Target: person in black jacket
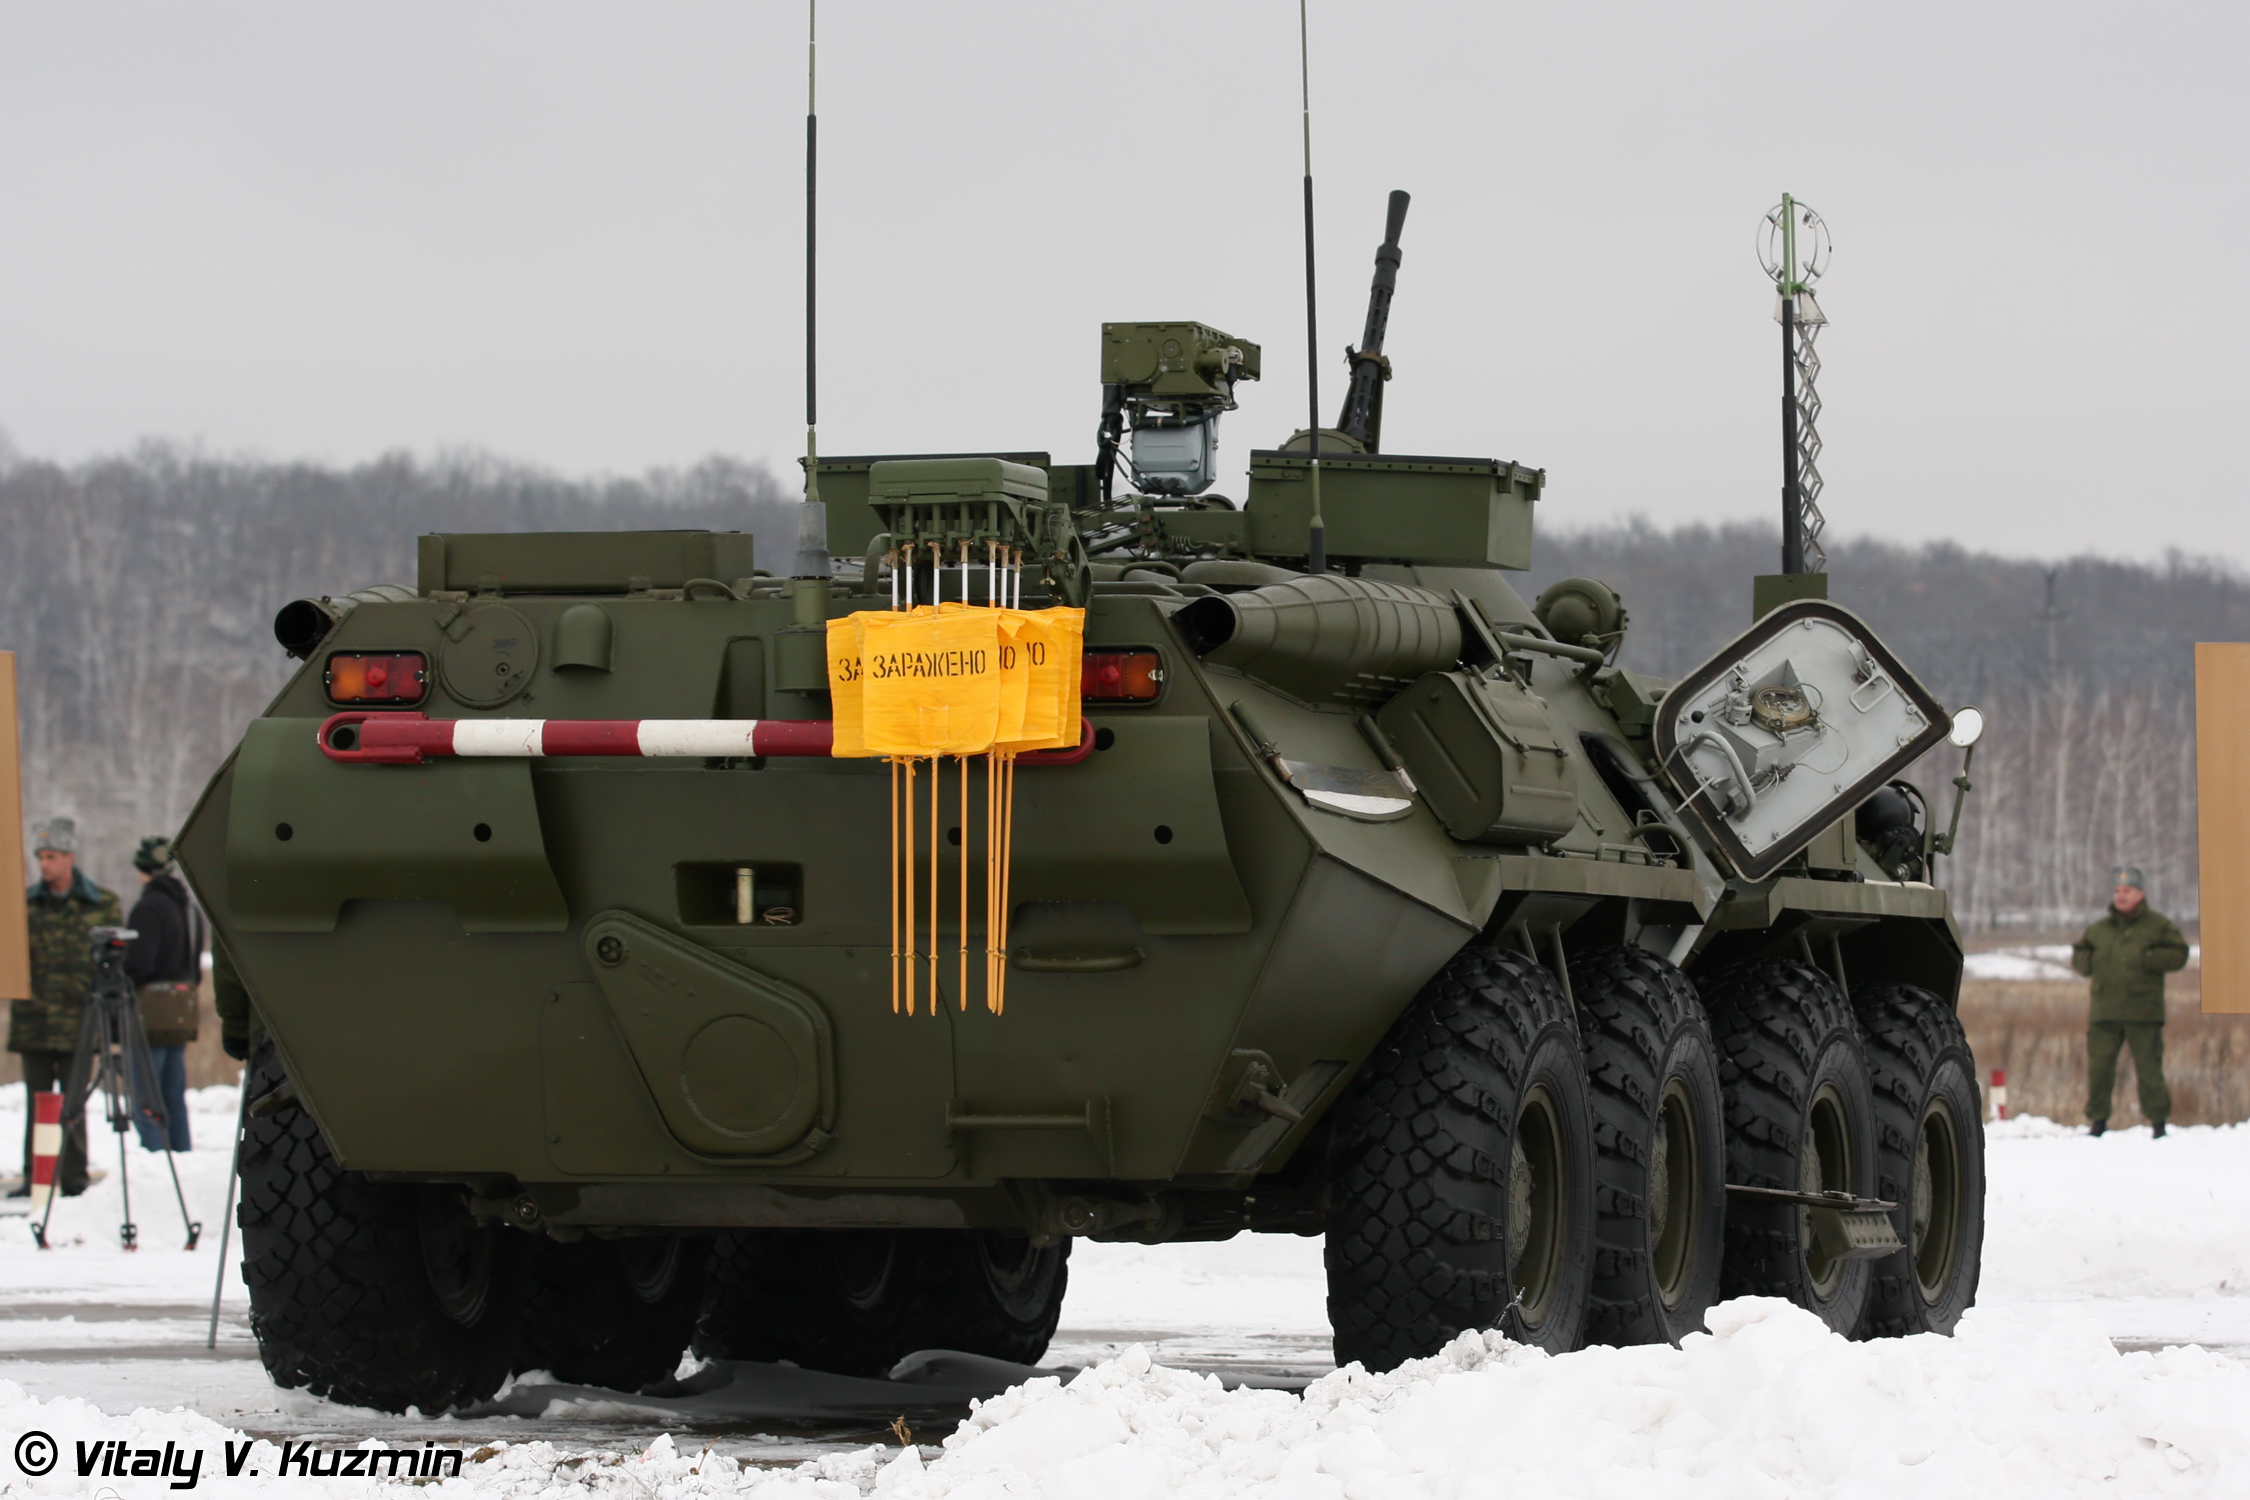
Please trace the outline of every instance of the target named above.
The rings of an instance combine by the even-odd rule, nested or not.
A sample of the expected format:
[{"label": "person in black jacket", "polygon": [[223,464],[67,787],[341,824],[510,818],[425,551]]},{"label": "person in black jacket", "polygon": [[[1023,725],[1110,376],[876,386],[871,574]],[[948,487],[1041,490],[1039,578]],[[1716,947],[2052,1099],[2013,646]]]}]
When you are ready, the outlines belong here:
[{"label": "person in black jacket", "polygon": [[156,1076],[147,1089],[161,1099],[163,1118],[160,1122],[143,1111],[136,1125],[144,1150],[185,1152],[192,1146],[186,1104],[185,1045],[197,1036],[197,1010],[201,971],[201,932],[188,893],[177,875],[170,839],[154,836],[142,840],[132,860],[145,885],[125,924],[138,934],[128,945],[125,961],[126,975],[134,982]]}]

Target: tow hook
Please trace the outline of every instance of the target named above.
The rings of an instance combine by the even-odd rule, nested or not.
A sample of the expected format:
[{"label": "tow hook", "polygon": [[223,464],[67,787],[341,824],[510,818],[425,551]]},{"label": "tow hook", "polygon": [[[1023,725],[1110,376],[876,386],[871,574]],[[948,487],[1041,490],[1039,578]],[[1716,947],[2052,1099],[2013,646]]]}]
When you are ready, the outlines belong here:
[{"label": "tow hook", "polygon": [[1835,1190],[1814,1192],[1731,1184],[1725,1188],[1729,1194],[1806,1207],[1811,1229],[1825,1255],[1834,1260],[1882,1258],[1904,1248],[1891,1215],[1898,1204]]}]

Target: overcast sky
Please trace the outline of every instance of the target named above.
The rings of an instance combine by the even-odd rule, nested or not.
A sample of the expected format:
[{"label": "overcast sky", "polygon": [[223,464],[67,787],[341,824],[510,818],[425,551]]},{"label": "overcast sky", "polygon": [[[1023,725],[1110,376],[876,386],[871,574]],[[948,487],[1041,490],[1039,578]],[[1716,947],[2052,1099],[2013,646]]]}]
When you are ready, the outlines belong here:
[{"label": "overcast sky", "polygon": [[[1513,458],[1550,471],[1543,523],[1767,517],[1778,511],[1778,333],[1753,242],[1762,214],[1788,189],[1833,226],[1821,426],[1832,530],[2035,554],[2205,552],[2250,564],[2242,463],[2250,7],[2239,4],[1586,5],[1313,0],[1324,404],[1332,421],[1388,188],[1415,194],[1392,328],[1386,447]],[[328,462],[465,444],[574,472],[639,470],[721,452],[785,462],[801,447],[802,3],[726,3],[73,3],[0,1],[0,425],[23,453],[72,460],[153,436]],[[1047,448],[1062,462],[1091,457],[1101,320],[1197,318],[1265,345],[1265,375],[1223,430],[1229,472],[1301,424],[1305,405],[1296,8],[1289,0],[1175,5],[830,1],[821,6],[823,452]]]}]

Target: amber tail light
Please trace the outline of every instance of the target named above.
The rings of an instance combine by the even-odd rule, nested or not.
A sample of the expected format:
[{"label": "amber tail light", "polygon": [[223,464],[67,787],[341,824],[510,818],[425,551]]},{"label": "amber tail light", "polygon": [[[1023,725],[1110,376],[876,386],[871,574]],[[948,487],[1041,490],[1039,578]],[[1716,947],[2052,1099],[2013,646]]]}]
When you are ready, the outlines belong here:
[{"label": "amber tail light", "polygon": [[1163,679],[1162,657],[1155,651],[1088,651],[1084,654],[1081,681],[1081,696],[1087,702],[1151,702],[1159,696]]},{"label": "amber tail light", "polygon": [[424,654],[416,652],[340,653],[329,656],[323,676],[332,702],[363,704],[410,704],[420,702],[426,694],[427,664]]}]

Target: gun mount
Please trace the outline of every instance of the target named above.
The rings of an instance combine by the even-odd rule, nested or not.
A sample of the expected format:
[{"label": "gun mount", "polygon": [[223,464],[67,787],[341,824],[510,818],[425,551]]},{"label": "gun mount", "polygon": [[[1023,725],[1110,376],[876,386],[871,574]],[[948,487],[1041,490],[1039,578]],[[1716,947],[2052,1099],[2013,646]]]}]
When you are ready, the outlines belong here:
[{"label": "gun mount", "polygon": [[1393,190],[1389,196],[1384,240],[1377,250],[1369,305],[1360,345],[1345,352],[1352,371],[1337,427],[1341,434],[1366,453],[1379,452],[1384,387],[1391,378],[1391,364],[1382,352],[1402,254],[1399,242],[1411,196],[1403,190]]}]

